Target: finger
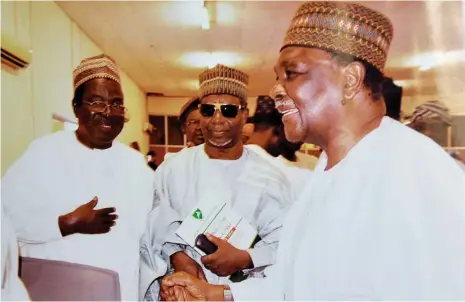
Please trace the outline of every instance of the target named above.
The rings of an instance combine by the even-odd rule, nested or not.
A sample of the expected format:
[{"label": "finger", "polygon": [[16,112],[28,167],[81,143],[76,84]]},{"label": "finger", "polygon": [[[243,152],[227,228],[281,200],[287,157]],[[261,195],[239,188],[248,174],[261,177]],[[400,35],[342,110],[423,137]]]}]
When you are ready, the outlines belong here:
[{"label": "finger", "polygon": [[110,232],[111,228],[111,226],[109,225],[103,225],[103,224],[97,228],[96,229],[94,233],[99,234],[104,234]]},{"label": "finger", "polygon": [[187,301],[187,298],[185,294],[184,289],[185,288],[177,286],[175,287],[174,287],[172,291],[173,291],[173,295],[175,299],[172,301]]},{"label": "finger", "polygon": [[95,210],[96,214],[101,217],[105,216],[109,216],[108,215],[115,212],[116,210],[116,209],[112,207],[110,208],[105,208],[97,210]]},{"label": "finger", "polygon": [[179,272],[166,277],[162,280],[162,283],[167,286],[170,287],[177,286],[175,285],[181,286],[185,286],[192,283],[195,277],[192,276],[187,273],[181,272]]},{"label": "finger", "polygon": [[208,239],[217,246],[219,247],[219,246],[225,241],[209,233],[206,234],[207,239]]},{"label": "finger", "polygon": [[204,256],[201,257],[201,262],[206,266],[210,265],[215,262],[217,257],[216,257],[215,253],[212,254]]},{"label": "finger", "polygon": [[110,214],[102,217],[102,221],[107,222],[105,223],[110,223],[115,221],[115,220],[119,218],[120,217],[116,214]]},{"label": "finger", "polygon": [[98,198],[96,195],[92,200],[85,204],[85,206],[90,208],[91,209],[95,208],[98,202]]}]

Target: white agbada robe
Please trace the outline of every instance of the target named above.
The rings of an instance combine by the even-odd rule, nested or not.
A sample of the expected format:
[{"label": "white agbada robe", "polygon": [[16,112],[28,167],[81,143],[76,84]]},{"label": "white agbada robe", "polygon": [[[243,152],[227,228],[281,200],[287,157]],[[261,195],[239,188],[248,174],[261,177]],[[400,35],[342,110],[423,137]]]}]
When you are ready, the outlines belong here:
[{"label": "white agbada robe", "polygon": [[[139,241],[145,229],[147,217],[152,205],[154,173],[147,165],[142,154],[118,142],[114,142],[111,148],[105,150],[89,149],[76,140],[74,132],[57,132],[34,141],[20,159],[13,164],[2,180],[2,201],[16,231],[21,247],[22,256],[71,262],[109,269],[119,273],[122,300],[137,300],[139,280]],[[58,217],[90,201],[96,195],[99,199],[96,209],[114,206],[119,217],[116,224],[109,233],[96,235],[78,234],[62,237],[58,224]]]},{"label": "white agbada robe", "polygon": [[285,158],[281,156],[275,157],[272,156],[261,147],[257,145],[253,144],[246,145],[250,151],[251,150],[259,155],[272,165],[281,171],[285,175],[289,182],[292,201],[296,201],[299,196],[308,180],[311,176],[312,170],[304,168],[299,167],[293,164]]},{"label": "white agbada robe", "polygon": [[465,175],[450,156],[439,146],[422,135],[385,116],[379,128],[366,135],[334,168],[324,171],[328,160],[324,154],[300,200],[294,203],[284,223],[276,264],[267,271],[268,278],[252,280],[230,285],[235,301],[246,300],[443,300],[452,299],[465,300]]},{"label": "white agbada robe", "polygon": [[[257,243],[254,248],[249,250],[255,269],[245,271],[252,277],[261,277],[265,267],[274,263],[283,220],[291,201],[288,182],[283,173],[245,146],[242,156],[236,160],[222,160],[210,159],[204,150],[204,145],[184,149],[166,159],[155,172],[155,199],[157,204],[169,205],[171,212],[159,207],[154,210],[159,219],[152,219],[153,223],[148,229],[147,241],[143,243],[141,248],[143,267],[141,293],[158,277],[162,276],[170,270],[169,255],[159,250],[164,243],[183,245],[186,253],[203,267],[200,260],[200,255],[190,248],[185,246],[185,242],[177,236],[175,232],[179,224],[200,201],[205,199],[216,200],[220,202],[227,202],[255,228],[262,240]],[[209,282],[213,284],[226,284],[231,282],[225,277],[221,278],[204,268],[204,272]],[[158,284],[154,283],[150,292],[151,299],[157,299]],[[160,267],[160,257],[165,261],[165,272]],[[169,225],[165,236],[161,236]],[[166,216],[172,216],[169,220]]]},{"label": "white agbada robe", "polygon": [[15,233],[11,225],[9,218],[5,215],[5,211],[2,209],[1,216],[1,271],[1,301],[29,301],[30,298],[26,289],[22,281],[19,277],[19,248]]}]

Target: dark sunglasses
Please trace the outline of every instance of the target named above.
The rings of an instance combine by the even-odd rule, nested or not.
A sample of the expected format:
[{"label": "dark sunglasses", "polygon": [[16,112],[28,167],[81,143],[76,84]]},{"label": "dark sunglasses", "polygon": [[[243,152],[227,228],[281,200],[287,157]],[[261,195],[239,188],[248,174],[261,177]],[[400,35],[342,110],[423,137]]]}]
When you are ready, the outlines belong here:
[{"label": "dark sunglasses", "polygon": [[243,109],[242,105],[228,104],[200,104],[199,107],[201,115],[205,117],[211,117],[215,114],[216,110],[220,110],[221,114],[226,118],[235,118],[238,114],[239,110]]}]

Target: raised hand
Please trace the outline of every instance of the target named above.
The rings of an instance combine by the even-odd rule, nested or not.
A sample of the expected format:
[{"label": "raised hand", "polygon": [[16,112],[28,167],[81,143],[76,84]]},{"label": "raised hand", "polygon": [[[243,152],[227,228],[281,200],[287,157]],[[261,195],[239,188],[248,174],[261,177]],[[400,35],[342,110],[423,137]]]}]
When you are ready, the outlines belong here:
[{"label": "raised hand", "polygon": [[94,210],[98,202],[98,198],[94,197],[91,201],[78,207],[74,211],[59,217],[59,225],[62,235],[65,236],[77,233],[86,234],[97,234],[108,233],[115,224],[118,217],[118,215],[114,213],[117,209],[113,208],[106,208]]},{"label": "raised hand", "polygon": [[206,234],[207,238],[218,247],[217,251],[215,253],[202,257],[201,260],[205,267],[217,275],[221,277],[228,276],[238,271],[249,268],[253,268],[253,263],[251,257],[247,251],[238,249],[233,246],[226,241],[216,237],[210,234]]}]

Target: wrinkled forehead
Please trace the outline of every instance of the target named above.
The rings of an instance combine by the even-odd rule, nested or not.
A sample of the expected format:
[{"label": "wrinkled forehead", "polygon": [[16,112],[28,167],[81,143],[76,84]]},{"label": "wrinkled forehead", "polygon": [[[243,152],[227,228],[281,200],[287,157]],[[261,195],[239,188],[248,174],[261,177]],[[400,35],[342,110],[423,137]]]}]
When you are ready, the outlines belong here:
[{"label": "wrinkled forehead", "polygon": [[240,98],[231,95],[225,94],[212,94],[206,96],[201,99],[201,104],[229,104],[240,105],[241,103]]},{"label": "wrinkled forehead", "polygon": [[84,83],[84,95],[93,95],[100,96],[106,98],[116,98],[123,99],[123,93],[120,84],[112,80],[101,78],[98,78],[87,81],[89,82]]},{"label": "wrinkled forehead", "polygon": [[321,49],[308,47],[296,46],[290,46],[285,48],[281,51],[278,59],[274,67],[275,73],[277,73],[280,69],[293,66],[295,67],[302,64],[310,64],[327,63],[331,62],[331,55],[326,51]]}]

